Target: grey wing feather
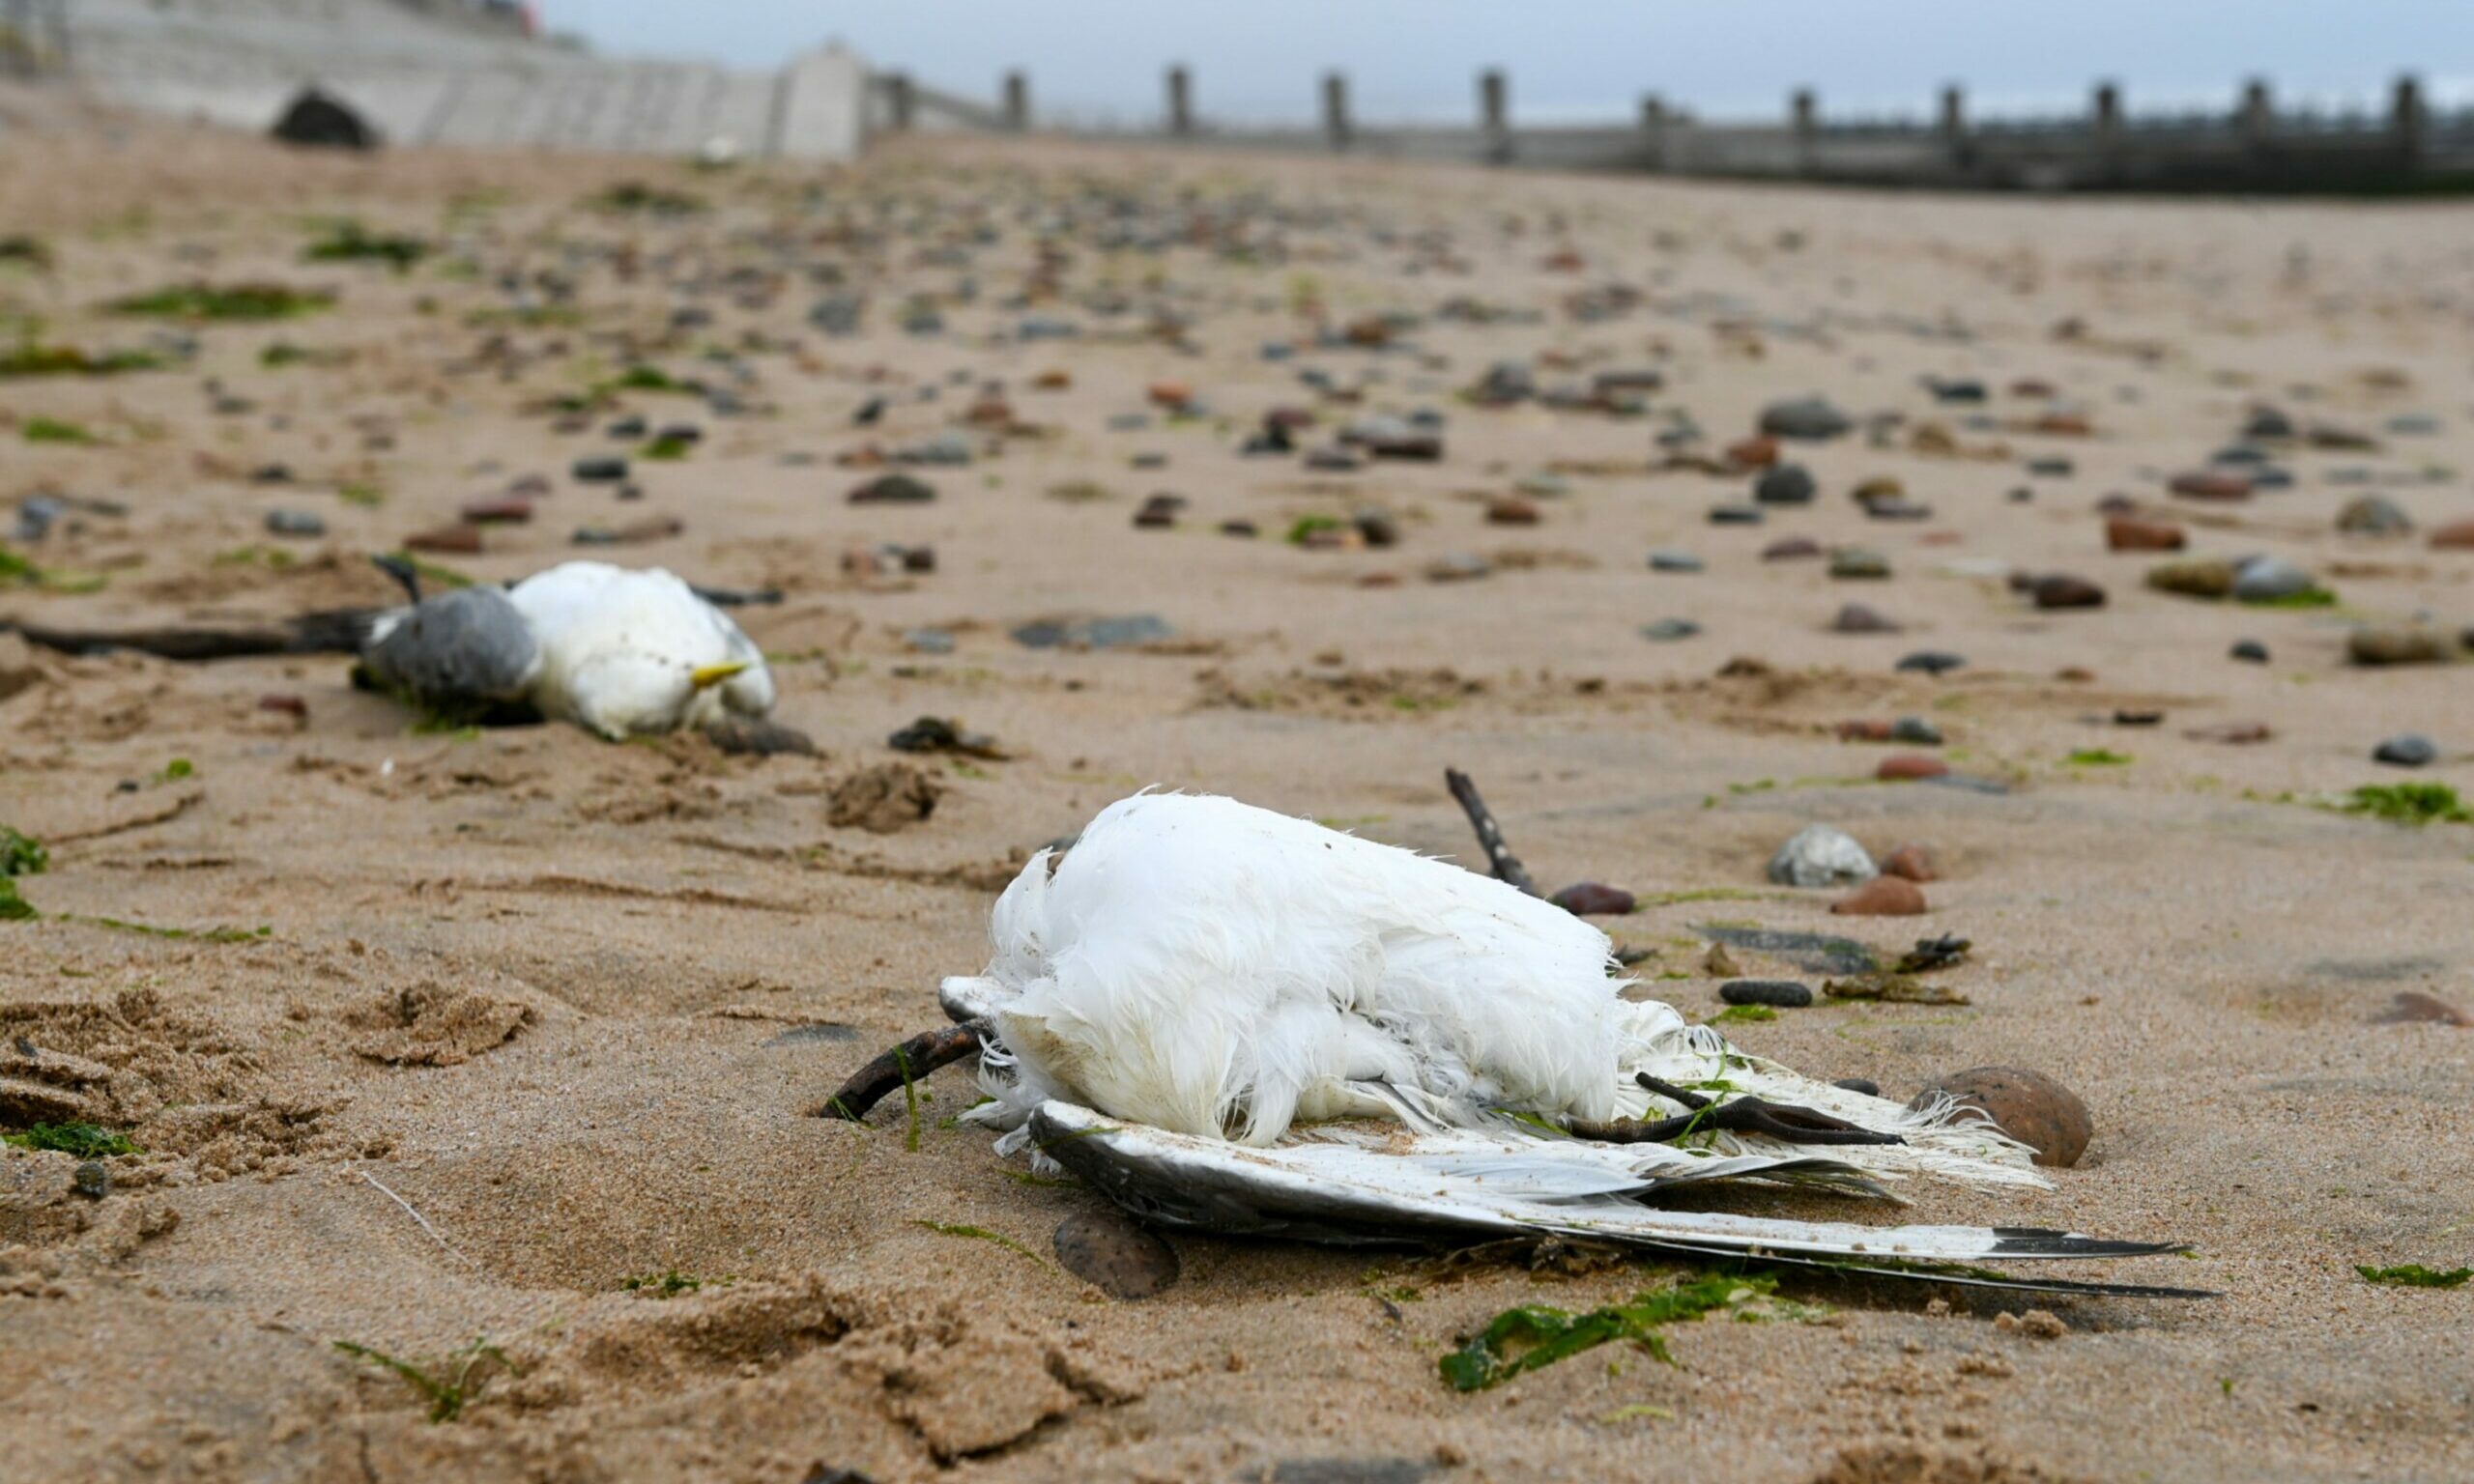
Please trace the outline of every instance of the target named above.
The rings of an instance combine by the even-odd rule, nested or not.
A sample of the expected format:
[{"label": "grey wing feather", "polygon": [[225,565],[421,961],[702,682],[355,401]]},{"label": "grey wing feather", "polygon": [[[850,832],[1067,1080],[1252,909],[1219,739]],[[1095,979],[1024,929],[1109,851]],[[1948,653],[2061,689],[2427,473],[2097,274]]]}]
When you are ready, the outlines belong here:
[{"label": "grey wing feather", "polygon": [[480,585],[437,595],[380,621],[361,658],[382,684],[424,704],[447,708],[514,700],[523,698],[539,672],[542,658],[535,634],[503,588]]},{"label": "grey wing feather", "polygon": [[[1260,1149],[1109,1120],[1094,1111],[1051,1100],[1033,1113],[1029,1135],[1037,1148],[1130,1211],[1165,1224],[1349,1244],[1549,1235],[1711,1255],[1855,1266],[1888,1275],[1957,1281],[1909,1265],[2149,1255],[2178,1250],[2173,1244],[2114,1241],[2039,1229],[1945,1226],[1872,1226],[1665,1210],[1643,1204],[1643,1198],[1681,1185],[1729,1180],[1814,1182],[1861,1194],[1883,1193],[1853,1167],[1821,1156],[1706,1156],[1661,1144],[1616,1146],[1460,1130],[1368,1137],[1328,1132]],[[1977,1273],[1978,1284],[2069,1292],[2118,1289]]]}]

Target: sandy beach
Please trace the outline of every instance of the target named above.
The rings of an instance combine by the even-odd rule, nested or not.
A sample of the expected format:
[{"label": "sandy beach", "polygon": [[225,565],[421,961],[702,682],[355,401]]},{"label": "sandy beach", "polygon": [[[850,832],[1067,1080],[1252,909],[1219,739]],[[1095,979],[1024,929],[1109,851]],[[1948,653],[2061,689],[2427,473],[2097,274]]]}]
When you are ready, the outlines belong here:
[{"label": "sandy beach", "polygon": [[[781,598],[737,609],[818,756],[734,756],[700,736],[607,743],[570,726],[439,728],[351,684],[348,657],[67,656],[0,633],[0,820],[48,850],[0,934],[0,1130],[75,1117],[129,1136],[96,1199],[68,1153],[0,1149],[0,1480],[2452,1480],[2474,1476],[2474,1290],[2373,1285],[2356,1268],[2474,1263],[2474,1028],[2378,1019],[2404,992],[2474,1010],[2474,826],[2348,812],[2361,785],[2474,785],[2474,551],[2432,536],[2474,516],[2474,205],[1962,199],[978,141],[906,142],[845,171],[431,152],[349,158],[50,109],[0,142],[0,220],[48,260],[0,262],[0,342],[145,353],[152,370],[0,379],[0,617],[66,629],[251,624],[398,597],[367,559],[512,493],[529,514],[425,562],[483,582],[587,556]],[[2045,1225],[2194,1245],[2089,1275],[2218,1290],[2211,1300],[2065,1299],[1789,1275],[1790,1316],[1673,1326],[1674,1366],[1618,1345],[1470,1395],[1442,1384],[1437,1359],[1512,1304],[1588,1309],[1673,1280],[1673,1262],[1338,1249],[1170,1232],[1182,1275],[1157,1297],[1120,1301],[1059,1268],[1050,1234],[1104,1198],[993,1155],[964,1065],[854,1126],[812,1114],[862,1061],[937,1019],[936,980],[982,966],[993,895],[1031,853],[1141,786],[1218,792],[1482,868],[1443,769],[1468,769],[1542,886],[1609,882],[1641,903],[1603,925],[1651,996],[1713,1015],[1712,928],[1845,935],[1888,956],[1942,932],[1973,940],[1950,1006],[1831,1001],[1727,1029],[1747,1049],[1901,1098],[1962,1067],[2033,1067],[2078,1092],[2096,1128],[2086,1157],[2025,1198],[1917,1184],[1905,1220]],[[1851,917],[1763,875],[1778,842],[1812,822],[1939,858],[1922,917]],[[1311,450],[1359,418],[1436,412],[1442,457],[1326,468],[1241,447],[1280,408]],[[333,295],[331,306],[270,322],[132,317],[107,305],[169,286],[253,282]],[[2251,605],[2150,587],[2161,563],[2266,555],[2307,572],[2310,597]],[[1847,414],[1848,432],[1769,450],[1813,474],[1809,504],[1755,502],[1763,410],[1811,395]],[[2288,418],[2235,499],[2175,497],[2267,407]],[[430,244],[412,267],[302,258],[342,217]],[[887,736],[924,715],[990,734],[1003,757],[896,753]],[[2358,664],[2357,631],[2422,623],[2447,640],[2436,663]],[[1032,647],[1021,626],[1139,615],[1143,642]],[[2180,552],[2108,550],[2108,500],[2184,534]],[[471,1383],[458,1415],[340,1341]],[[2083,578],[2103,606],[2040,609],[2012,575]],[[934,796],[929,813],[850,806],[860,777]],[[1846,1201],[1735,1194],[1723,1208],[1846,1215]],[[896,468],[934,489],[923,503],[850,501]],[[2341,531],[2340,512],[2374,494],[2411,528]],[[1792,956],[1734,948],[1740,973],[1813,982]],[[1472,397],[1499,361],[1526,367],[1538,396]],[[2401,732],[2436,744],[2419,770],[2372,760]],[[1940,746],[1841,736],[1911,716]],[[630,455],[626,486],[574,478],[576,460]],[[1895,754],[1936,757],[1948,778],[1882,782]],[[852,334],[811,318],[839,297],[865,301]],[[7,524],[41,496],[59,501],[38,540]],[[1887,577],[1831,577],[1848,548],[1879,556]],[[699,431],[675,459],[644,453],[673,424]],[[1834,632],[1853,602],[1898,631]],[[898,463],[939,440],[967,463]]]}]

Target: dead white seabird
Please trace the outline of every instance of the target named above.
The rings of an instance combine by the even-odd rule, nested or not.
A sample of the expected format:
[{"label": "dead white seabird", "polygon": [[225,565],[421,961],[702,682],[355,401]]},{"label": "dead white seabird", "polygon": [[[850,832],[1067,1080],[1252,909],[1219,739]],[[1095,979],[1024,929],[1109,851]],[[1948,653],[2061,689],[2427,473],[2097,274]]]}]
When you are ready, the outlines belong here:
[{"label": "dead white seabird", "polygon": [[[964,1117],[1007,1129],[997,1148],[1054,1159],[1136,1213],[1166,1224],[1339,1242],[1550,1235],[1710,1253],[1866,1265],[2132,1256],[2175,1249],[2041,1230],[1932,1226],[1887,1228],[1657,1210],[1654,1197],[1690,1184],[1748,1180],[1886,1197],[1884,1182],[1926,1176],[1984,1187],[2047,1187],[2026,1151],[1975,1112],[1944,1102],[1914,1109],[1809,1079],[1736,1048],[1661,1003],[1625,999],[1603,933],[1555,905],[1453,865],[1222,798],[1144,792],[1103,810],[1061,861],[1042,851],[1005,891],[992,914],[992,957],[983,974],[946,980],[939,996],[958,1029],[916,1038],[851,1080],[840,1112],[854,1117],[885,1084],[979,1048],[988,1101]],[[2160,1294],[2173,1291],[1976,1275],[1995,1285]]]},{"label": "dead white seabird", "polygon": [[707,726],[729,712],[760,718],[771,709],[777,693],[762,653],[729,615],[666,569],[631,571],[598,562],[571,560],[504,588],[477,585],[432,596],[373,618],[361,659],[377,684],[422,705],[451,712],[491,705],[529,704],[548,718],[567,720],[611,739]]}]

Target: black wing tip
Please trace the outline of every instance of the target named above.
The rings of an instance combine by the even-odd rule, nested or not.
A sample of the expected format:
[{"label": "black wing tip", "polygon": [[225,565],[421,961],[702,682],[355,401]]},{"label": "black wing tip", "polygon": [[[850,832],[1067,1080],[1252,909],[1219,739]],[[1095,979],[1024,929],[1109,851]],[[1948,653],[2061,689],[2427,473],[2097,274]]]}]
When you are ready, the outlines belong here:
[{"label": "black wing tip", "polygon": [[2175,1241],[2147,1242],[2094,1238],[2057,1229],[2010,1227],[1992,1228],[1995,1245],[1982,1256],[1993,1259],[2093,1259],[2181,1254],[2191,1250],[2190,1243]]}]

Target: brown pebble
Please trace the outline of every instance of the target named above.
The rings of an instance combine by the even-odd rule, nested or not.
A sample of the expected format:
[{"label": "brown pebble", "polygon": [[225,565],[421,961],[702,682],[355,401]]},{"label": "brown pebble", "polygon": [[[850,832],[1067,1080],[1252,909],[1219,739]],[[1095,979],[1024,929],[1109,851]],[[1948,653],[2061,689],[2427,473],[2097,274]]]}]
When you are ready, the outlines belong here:
[{"label": "brown pebble", "polygon": [[2182,527],[2164,522],[2122,516],[2107,521],[2107,544],[2110,551],[2179,551],[2187,546],[2187,534]]},{"label": "brown pebble", "polygon": [[1905,843],[1898,846],[1879,864],[1884,874],[1918,883],[1931,882],[1940,879],[1937,856],[1930,846],[1919,843]]},{"label": "brown pebble", "polygon": [[1725,451],[1726,460],[1731,465],[1742,470],[1768,469],[1777,462],[1780,454],[1779,445],[1774,438],[1761,436],[1744,440],[1729,445]]},{"label": "brown pebble", "polygon": [[1577,916],[1625,915],[1634,910],[1636,899],[1631,892],[1594,882],[1580,882],[1560,890],[1549,899]]},{"label": "brown pebble", "polygon": [[2170,489],[2174,495],[2193,499],[2224,502],[2249,499],[2253,492],[2253,482],[2248,476],[2216,470],[2189,471],[2171,480]]},{"label": "brown pebble", "polygon": [[483,549],[480,530],[477,527],[460,524],[418,532],[405,538],[403,545],[409,550],[443,554],[465,555],[478,555]]},{"label": "brown pebble", "polygon": [[1530,500],[1515,497],[1508,497],[1489,501],[1485,517],[1489,524],[1509,526],[1533,526],[1539,524],[1541,518],[1539,507]]},{"label": "brown pebble", "polygon": [[2106,592],[2098,584],[2068,574],[2052,574],[2037,580],[2029,589],[2036,609],[2048,611],[2098,608],[2106,604]]},{"label": "brown pebble", "polygon": [[1865,916],[1901,916],[1921,915],[1928,910],[1927,899],[1913,882],[1892,876],[1877,876],[1835,902],[1829,910],[1835,915]]},{"label": "brown pebble", "polygon": [[2474,550],[2474,519],[2454,522],[2440,527],[2431,532],[2429,544],[2434,550]]},{"label": "brown pebble", "polygon": [[2042,1073],[2013,1067],[1983,1067],[1970,1069],[1940,1078],[1908,1105],[1918,1108],[1936,1093],[1946,1093],[1963,1105],[1981,1109],[2004,1133],[2035,1150],[2035,1164],[2068,1168],[2078,1163],[2092,1135],[2092,1122],[2086,1104],[2068,1089]]},{"label": "brown pebble", "polygon": [[1069,1272],[1119,1299],[1137,1299],[1158,1294],[1175,1283],[1181,1270],[1175,1250],[1160,1237],[1116,1210],[1079,1213],[1066,1218],[1053,1233],[1052,1245],[1059,1264]]},{"label": "brown pebble", "polygon": [[1927,755],[1908,753],[1894,755],[1884,759],[1877,768],[1876,778],[1883,781],[1911,781],[1936,778],[1947,775],[1950,769],[1942,759]]}]

